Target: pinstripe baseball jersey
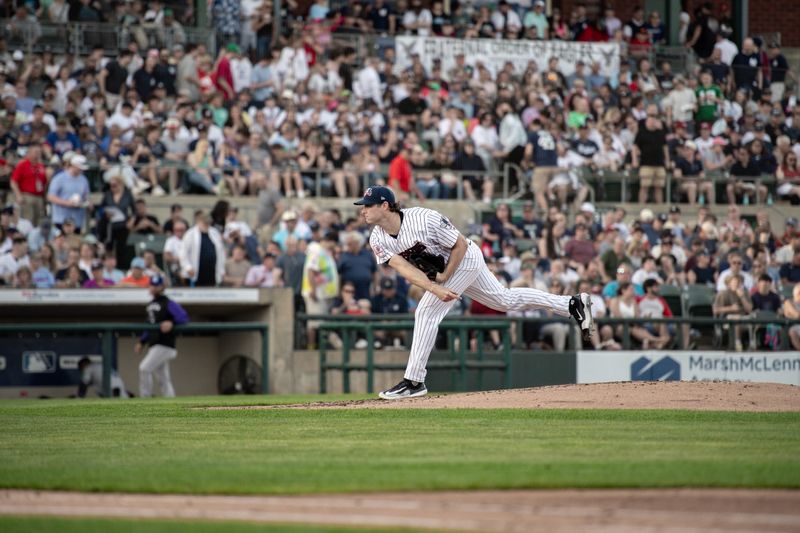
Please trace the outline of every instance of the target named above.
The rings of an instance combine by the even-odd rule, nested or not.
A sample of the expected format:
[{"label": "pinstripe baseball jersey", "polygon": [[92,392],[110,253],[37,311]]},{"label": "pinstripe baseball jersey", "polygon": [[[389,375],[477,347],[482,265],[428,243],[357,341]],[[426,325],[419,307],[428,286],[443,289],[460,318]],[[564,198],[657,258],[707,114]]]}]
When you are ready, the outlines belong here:
[{"label": "pinstripe baseball jersey", "polygon": [[370,237],[370,245],[379,264],[387,263],[392,256],[406,252],[420,245],[424,248],[423,252],[442,257],[445,263],[449,260],[450,253],[460,234],[447,217],[433,210],[417,207],[402,210],[402,219],[399,234],[395,237],[390,235],[378,225],[374,227]]}]

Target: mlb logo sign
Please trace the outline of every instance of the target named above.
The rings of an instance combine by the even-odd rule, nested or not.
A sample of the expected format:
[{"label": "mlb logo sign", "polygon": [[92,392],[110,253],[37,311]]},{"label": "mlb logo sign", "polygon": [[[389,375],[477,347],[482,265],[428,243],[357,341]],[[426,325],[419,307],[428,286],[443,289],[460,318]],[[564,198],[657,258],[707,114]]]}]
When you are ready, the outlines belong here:
[{"label": "mlb logo sign", "polygon": [[54,373],[56,370],[56,353],[51,351],[27,351],[22,353],[22,369],[24,373],[36,374],[43,373]]},{"label": "mlb logo sign", "polygon": [[680,363],[671,357],[666,356],[656,361],[651,360],[647,357],[643,356],[631,363],[631,381],[679,381],[681,378],[681,372]]}]

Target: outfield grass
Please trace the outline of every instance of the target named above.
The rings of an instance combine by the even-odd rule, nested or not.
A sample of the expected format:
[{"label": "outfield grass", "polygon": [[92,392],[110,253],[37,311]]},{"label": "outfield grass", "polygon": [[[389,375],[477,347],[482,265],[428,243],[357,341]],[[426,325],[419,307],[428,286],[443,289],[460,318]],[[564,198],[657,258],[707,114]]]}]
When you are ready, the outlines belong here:
[{"label": "outfield grass", "polygon": [[672,411],[584,410],[272,410],[204,411],[187,408],[196,405],[309,401],[297,398],[218,397],[202,399],[107,401],[98,400],[0,401],[0,487],[103,491],[250,494],[393,490],[572,487],[800,487],[800,413],[737,413]]},{"label": "outfield grass", "polygon": [[56,531],[60,533],[204,533],[405,533],[424,533],[423,530],[405,528],[399,529],[383,529],[348,527],[290,525],[282,524],[261,524],[234,522],[212,522],[161,520],[99,519],[60,518],[54,517],[24,517],[0,516],[0,530],[6,533],[41,533],[47,531]]}]

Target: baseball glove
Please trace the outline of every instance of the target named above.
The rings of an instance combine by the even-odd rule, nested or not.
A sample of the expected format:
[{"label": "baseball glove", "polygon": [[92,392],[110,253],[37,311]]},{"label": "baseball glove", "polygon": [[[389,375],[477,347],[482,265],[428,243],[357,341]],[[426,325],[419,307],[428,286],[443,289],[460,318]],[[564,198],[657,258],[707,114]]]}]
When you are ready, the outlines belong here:
[{"label": "baseball glove", "polygon": [[406,260],[424,273],[431,281],[435,281],[438,273],[444,272],[445,266],[445,262],[443,257],[427,252],[423,244],[417,243],[416,245],[399,254]]}]

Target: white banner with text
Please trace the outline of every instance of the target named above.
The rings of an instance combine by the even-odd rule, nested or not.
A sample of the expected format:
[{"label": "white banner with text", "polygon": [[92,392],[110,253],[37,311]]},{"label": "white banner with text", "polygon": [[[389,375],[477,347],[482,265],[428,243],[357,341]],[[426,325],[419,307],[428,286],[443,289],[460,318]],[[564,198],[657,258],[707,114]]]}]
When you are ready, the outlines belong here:
[{"label": "white banner with text", "polygon": [[767,352],[683,351],[634,350],[630,351],[578,351],[576,361],[576,383],[592,383],[626,381],[715,380],[766,382],[800,385],[800,355],[797,351]]},{"label": "white banner with text", "polygon": [[619,48],[618,43],[589,43],[553,40],[549,41],[525,40],[462,39],[433,37],[401,36],[395,38],[395,68],[398,73],[412,65],[412,55],[419,55],[421,61],[428,71],[432,67],[434,58],[441,60],[442,69],[445,74],[456,65],[456,55],[464,54],[466,64],[474,68],[480,61],[493,75],[501,70],[507,61],[514,65],[516,73],[521,75],[527,68],[529,61],[535,61],[539,72],[547,71],[549,58],[555,57],[559,58],[558,68],[565,77],[575,72],[575,65],[580,59],[586,66],[585,74],[589,74],[592,63],[599,62],[602,75],[613,77],[618,75],[620,63]]}]

